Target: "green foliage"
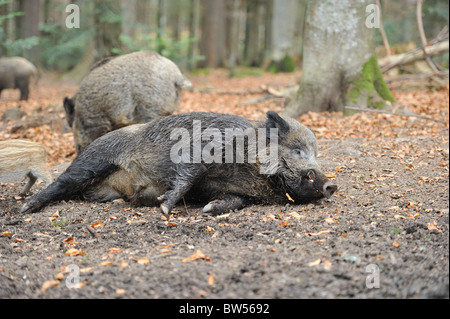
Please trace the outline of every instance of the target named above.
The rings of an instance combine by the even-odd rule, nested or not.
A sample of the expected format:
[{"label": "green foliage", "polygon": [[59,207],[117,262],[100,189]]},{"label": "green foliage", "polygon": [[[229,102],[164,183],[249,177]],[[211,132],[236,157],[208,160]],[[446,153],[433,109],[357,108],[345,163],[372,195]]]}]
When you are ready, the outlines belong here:
[{"label": "green foliage", "polygon": [[51,223],[50,227],[58,227],[62,228],[67,226],[70,223],[67,221],[55,221]]},{"label": "green foliage", "polygon": [[[421,45],[416,19],[415,2],[410,8],[414,10],[405,10],[405,1],[386,1],[382,3],[382,14],[383,24],[389,41],[391,45],[400,44],[413,40],[417,46]],[[423,2],[423,23],[426,34],[429,39],[434,38],[443,27],[449,24],[449,4],[448,0],[428,0]],[[376,31],[376,45],[383,45],[380,33]]]},{"label": "green foliage", "polygon": [[189,73],[192,75],[209,75],[210,73],[210,69],[208,68],[198,68],[193,70]]},{"label": "green foliage", "polygon": [[40,24],[40,30],[44,36],[41,39],[41,47],[42,63],[44,67],[60,71],[66,71],[74,67],[82,58],[87,45],[93,37],[93,30],[71,29],[67,29],[57,24]]},{"label": "green foliage", "polygon": [[267,70],[271,73],[275,73],[284,72],[289,73],[294,72],[297,66],[294,60],[291,56],[287,55],[280,61],[276,62],[277,61],[272,61],[269,66]]},{"label": "green foliage", "polygon": [[237,67],[239,68],[234,68],[231,70],[230,71],[229,77],[235,77],[239,78],[253,76],[261,76],[264,74],[264,70],[260,69],[261,68],[249,67]]},{"label": "green foliage", "polygon": [[146,50],[153,50],[171,60],[180,66],[186,66],[191,63],[203,60],[205,58],[201,56],[195,56],[189,59],[187,52],[190,44],[195,42],[196,40],[192,38],[183,39],[178,41],[169,37],[165,37],[163,33],[159,33],[163,36],[158,37],[148,32],[144,32],[132,38],[125,35],[121,35],[120,38],[123,48],[116,48],[111,51],[115,55],[120,55],[125,53]]},{"label": "green foliage", "polygon": [[[9,38],[5,31],[3,27],[3,23],[8,20],[23,15],[23,12],[13,12],[6,15],[0,16],[0,56],[13,56],[22,55],[23,51],[28,50],[35,46],[39,44],[39,37],[31,37],[23,39],[17,39],[14,41]],[[0,6],[2,6],[12,2],[12,0],[0,0]]]}]

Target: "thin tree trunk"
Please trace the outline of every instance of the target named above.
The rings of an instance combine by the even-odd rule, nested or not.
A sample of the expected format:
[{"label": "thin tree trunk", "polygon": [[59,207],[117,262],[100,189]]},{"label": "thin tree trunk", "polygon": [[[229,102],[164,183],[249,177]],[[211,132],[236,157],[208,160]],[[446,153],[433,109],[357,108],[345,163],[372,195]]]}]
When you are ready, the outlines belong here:
[{"label": "thin tree trunk", "polygon": [[121,29],[121,22],[120,18],[121,10],[121,5],[120,0],[94,0],[94,16],[95,38],[96,47],[94,57],[96,61],[112,55],[111,49],[121,47],[120,39]]},{"label": "thin tree trunk", "polygon": [[[21,18],[21,38],[26,38],[35,36],[39,37],[40,33],[39,29],[40,13],[40,0],[23,0],[22,5],[22,9],[24,14]],[[40,46],[34,46],[34,47],[24,52],[24,57],[36,64],[39,64],[40,60]]]},{"label": "thin tree trunk", "polygon": [[199,0],[192,0],[190,9],[189,14],[189,37],[196,40],[189,43],[188,54],[188,61],[189,59],[188,70],[192,70],[196,68],[196,61],[195,63],[194,58],[196,51],[198,40],[198,35],[197,28],[199,21]]},{"label": "thin tree trunk", "polygon": [[296,41],[294,41],[295,35],[296,18],[298,10],[298,0],[274,0],[273,5],[272,28],[272,61],[279,62],[287,55],[292,57],[295,53],[296,49]]},{"label": "thin tree trunk", "polygon": [[225,9],[225,2],[222,0],[203,0],[202,5],[203,10],[202,15],[202,34],[200,47],[201,55],[205,56],[205,60],[201,62],[202,67],[220,67],[224,65],[225,31]]},{"label": "thin tree trunk", "polygon": [[239,54],[239,28],[240,4],[240,0],[226,0],[227,8],[227,15],[226,20],[227,30],[226,39],[227,67],[232,69],[236,66]]},{"label": "thin tree trunk", "polygon": [[137,18],[137,0],[121,0],[121,4],[122,16],[123,17],[121,26],[123,34],[131,38],[133,38],[135,29],[135,26]]}]

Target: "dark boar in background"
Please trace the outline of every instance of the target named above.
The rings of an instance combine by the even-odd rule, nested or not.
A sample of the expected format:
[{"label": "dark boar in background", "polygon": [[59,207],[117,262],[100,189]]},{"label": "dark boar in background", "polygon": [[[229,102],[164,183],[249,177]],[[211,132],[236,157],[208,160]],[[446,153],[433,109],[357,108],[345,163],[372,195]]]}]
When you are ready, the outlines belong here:
[{"label": "dark boar in background", "polygon": [[20,57],[11,57],[7,58],[0,58],[0,96],[3,89],[20,89],[20,100],[28,100],[29,96],[29,86],[32,76],[37,77],[38,73],[36,67],[30,62],[24,58]]},{"label": "dark boar in background", "polygon": [[141,51],[113,58],[108,58],[97,63],[82,82],[73,98],[64,98],[64,106],[68,123],[73,129],[76,148],[79,155],[92,141],[109,132],[129,125],[148,122],[158,117],[172,114],[177,108],[180,102],[182,89],[191,86],[190,82],[186,79],[177,66],[171,61],[152,51]]},{"label": "dark boar in background", "polygon": [[[22,212],[34,212],[54,201],[67,200],[77,195],[87,200],[104,202],[120,198],[142,205],[160,205],[162,213],[168,214],[177,203],[184,198],[188,202],[205,202],[203,213],[219,214],[254,203],[265,204],[273,203],[284,204],[290,201],[299,204],[331,196],[338,189],[323,173],[316,162],[317,150],[317,139],[312,131],[293,119],[284,118],[273,112],[268,112],[266,121],[250,121],[244,118],[232,115],[205,113],[191,113],[167,116],[145,124],[130,126],[110,133],[94,141],[53,184],[35,196],[22,208]],[[244,162],[219,163],[202,161],[196,163],[191,161],[193,153],[187,154],[188,161],[175,162],[171,158],[174,147],[179,141],[173,138],[175,130],[183,130],[195,138],[195,122],[201,123],[201,129],[214,128],[223,139],[222,151],[226,149],[226,130],[235,129],[245,130],[253,129],[263,136],[266,154],[271,143],[278,143],[278,151],[275,155],[277,160],[268,174],[261,174],[261,167],[268,164],[263,161],[249,162],[247,156]],[[278,128],[278,136],[268,135],[269,128]],[[203,152],[207,144],[202,143],[201,148]]]}]

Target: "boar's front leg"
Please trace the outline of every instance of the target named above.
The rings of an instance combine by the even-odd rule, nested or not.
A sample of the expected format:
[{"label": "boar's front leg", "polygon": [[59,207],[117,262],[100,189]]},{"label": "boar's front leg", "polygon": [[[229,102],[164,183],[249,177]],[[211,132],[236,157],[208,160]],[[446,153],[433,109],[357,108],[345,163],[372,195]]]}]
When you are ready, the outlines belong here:
[{"label": "boar's front leg", "polygon": [[246,201],[243,197],[236,195],[228,194],[223,196],[219,199],[214,200],[208,203],[202,210],[203,214],[210,214],[214,216],[226,213],[228,211],[240,209],[246,206]]},{"label": "boar's front leg", "polygon": [[194,164],[181,164],[176,166],[175,170],[176,172],[176,176],[174,181],[172,181],[172,188],[162,195],[157,198],[158,201],[161,202],[160,209],[163,214],[168,215],[176,204],[177,202],[181,200],[204,174],[207,170],[204,165]]},{"label": "boar's front leg", "polygon": [[30,172],[27,175],[27,176],[29,179],[28,183],[27,184],[23,190],[19,195],[22,196],[26,196],[26,195],[30,190],[33,185],[34,185],[37,180],[37,177],[35,176]]}]

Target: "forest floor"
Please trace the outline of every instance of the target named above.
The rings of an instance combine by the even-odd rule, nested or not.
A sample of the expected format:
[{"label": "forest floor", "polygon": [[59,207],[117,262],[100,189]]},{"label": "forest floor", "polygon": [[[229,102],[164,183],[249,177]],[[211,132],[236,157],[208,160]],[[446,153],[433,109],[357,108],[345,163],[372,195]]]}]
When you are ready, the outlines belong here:
[{"label": "forest floor", "polygon": [[[26,181],[13,184],[0,183],[0,298],[193,298],[197,299],[242,298],[449,298],[449,88],[437,91],[394,91],[395,98],[411,116],[365,113],[344,116],[340,113],[306,114],[299,120],[316,131],[319,142],[321,167],[339,187],[337,194],[318,203],[298,206],[253,206],[217,217],[204,216],[198,206],[179,206],[169,218],[163,217],[155,207],[132,207],[121,200],[110,203],[90,203],[77,200],[52,204],[36,214],[22,215],[18,212],[26,200],[17,196]],[[0,115],[19,104],[26,115],[19,120],[0,123],[0,140],[18,138],[42,142],[47,148],[49,169],[59,165],[59,171],[75,157],[72,133],[65,123],[61,99],[73,94],[78,86],[46,77],[33,87],[29,102],[17,102],[19,92],[11,90],[4,92],[0,99]],[[262,118],[267,110],[283,111],[283,98],[245,104],[262,95],[262,86],[280,89],[295,85],[299,74],[264,75],[230,79],[225,71],[218,70],[206,75],[190,76],[195,90],[184,92],[180,112],[203,111],[237,114],[251,119]],[[26,119],[43,115],[47,121],[45,125],[29,125]],[[39,184],[31,189],[36,193],[45,186]],[[413,115],[429,116],[435,120],[424,119]],[[74,288],[74,278],[80,278]]]}]

